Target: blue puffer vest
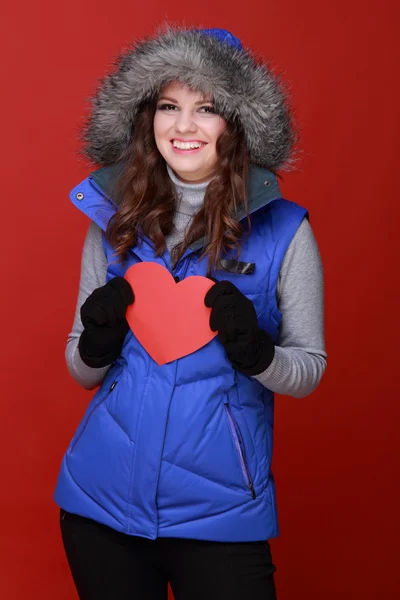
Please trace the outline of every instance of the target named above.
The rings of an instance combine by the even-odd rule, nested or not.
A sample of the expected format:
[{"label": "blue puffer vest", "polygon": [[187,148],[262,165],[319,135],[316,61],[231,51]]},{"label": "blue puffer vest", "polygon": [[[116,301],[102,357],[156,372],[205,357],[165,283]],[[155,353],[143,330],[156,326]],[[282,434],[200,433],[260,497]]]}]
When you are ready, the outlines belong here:
[{"label": "blue puffer vest", "polygon": [[[65,510],[93,519],[124,533],[148,538],[173,537],[235,542],[264,540],[278,535],[274,480],[270,469],[273,441],[273,393],[253,378],[242,375],[233,369],[217,338],[193,354],[163,366],[157,366],[130,331],[126,338],[120,358],[110,367],[102,384],[90,403],[63,459],[54,499]],[[281,315],[276,300],[276,289],[280,268],[285,253],[307,210],[281,198],[276,178],[268,171],[252,166],[249,176],[249,206],[252,224],[251,233],[242,241],[240,261],[255,264],[255,271],[245,274],[223,270],[211,273],[216,279],[229,279],[254,303],[260,324],[276,341]],[[111,195],[116,168],[108,167],[92,174],[70,193],[75,205],[104,230],[116,208]],[[155,261],[172,271],[169,253],[156,258],[151,240],[145,239],[141,245],[130,249],[127,261],[122,265],[116,262],[111,248],[103,237],[104,250],[108,260],[107,278],[123,275],[128,267],[140,261]],[[182,279],[194,275],[206,275],[207,259],[199,260],[203,242],[199,241],[188,249],[172,273]]]}]

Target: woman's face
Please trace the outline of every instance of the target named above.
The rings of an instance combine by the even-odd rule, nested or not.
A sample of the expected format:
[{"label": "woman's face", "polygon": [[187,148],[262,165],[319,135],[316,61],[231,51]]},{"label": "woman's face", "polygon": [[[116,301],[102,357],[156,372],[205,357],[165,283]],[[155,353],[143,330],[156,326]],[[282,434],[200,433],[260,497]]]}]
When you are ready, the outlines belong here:
[{"label": "woman's face", "polygon": [[226,120],[214,113],[210,97],[204,97],[201,93],[193,91],[178,82],[174,82],[163,88],[159,94],[154,121],[154,134],[157,147],[159,151],[168,164],[183,182],[193,183],[207,181],[213,176],[217,162],[216,142],[226,126]]}]

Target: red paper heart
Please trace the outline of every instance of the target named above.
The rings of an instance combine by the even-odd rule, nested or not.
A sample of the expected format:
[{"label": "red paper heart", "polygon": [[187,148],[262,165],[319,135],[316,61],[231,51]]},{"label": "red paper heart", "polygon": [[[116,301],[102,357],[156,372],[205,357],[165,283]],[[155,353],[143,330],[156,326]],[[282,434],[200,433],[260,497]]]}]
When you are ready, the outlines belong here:
[{"label": "red paper heart", "polygon": [[216,333],[209,328],[210,309],[205,306],[204,299],[207,292],[214,284],[210,279],[200,276],[191,276],[177,284],[168,270],[156,262],[142,262],[134,265],[127,270],[125,277],[132,287],[135,297],[134,303],[128,307],[126,318],[135,336],[153,359],[160,365],[167,363],[187,355],[201,348],[214,338]]}]

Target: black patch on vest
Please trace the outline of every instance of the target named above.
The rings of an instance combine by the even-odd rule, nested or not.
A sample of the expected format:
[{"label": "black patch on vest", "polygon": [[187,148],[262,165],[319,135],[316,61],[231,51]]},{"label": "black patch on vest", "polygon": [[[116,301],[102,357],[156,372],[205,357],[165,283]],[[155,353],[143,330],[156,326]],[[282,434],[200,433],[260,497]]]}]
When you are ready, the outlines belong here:
[{"label": "black patch on vest", "polygon": [[254,273],[256,264],[254,263],[238,261],[233,259],[222,259],[221,264],[222,268],[226,271],[237,274],[250,275]]}]

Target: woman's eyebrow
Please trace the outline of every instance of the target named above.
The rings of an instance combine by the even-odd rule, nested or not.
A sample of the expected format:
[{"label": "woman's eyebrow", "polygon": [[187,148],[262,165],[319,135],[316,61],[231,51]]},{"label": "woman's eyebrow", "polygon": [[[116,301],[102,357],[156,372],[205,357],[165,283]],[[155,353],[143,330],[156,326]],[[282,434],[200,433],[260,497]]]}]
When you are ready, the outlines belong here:
[{"label": "woman's eyebrow", "polygon": [[158,101],[164,100],[178,104],[178,101],[175,99],[168,97],[167,97],[164,96],[160,97]]},{"label": "woman's eyebrow", "polygon": [[[176,99],[169,97],[163,96],[161,97],[160,97],[158,101],[168,101],[176,104],[180,104],[179,103]],[[212,104],[212,102],[213,101],[204,99],[199,101],[198,100],[195,104],[195,105],[208,104],[206,103]]]}]

